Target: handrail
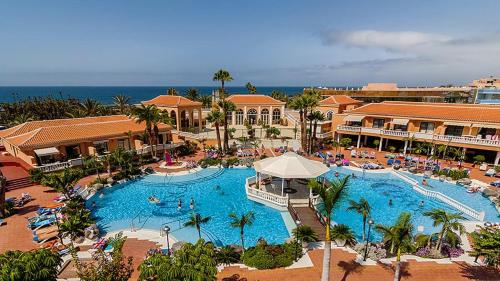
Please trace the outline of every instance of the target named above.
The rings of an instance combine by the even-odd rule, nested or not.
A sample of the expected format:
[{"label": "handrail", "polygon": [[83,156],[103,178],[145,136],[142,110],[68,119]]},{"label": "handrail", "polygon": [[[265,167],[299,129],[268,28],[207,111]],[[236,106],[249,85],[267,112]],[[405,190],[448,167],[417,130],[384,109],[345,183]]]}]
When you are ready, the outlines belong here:
[{"label": "handrail", "polygon": [[417,181],[407,176],[393,170],[392,173],[400,178],[405,181],[411,184],[413,189],[427,197],[436,198],[440,200],[450,206],[455,208],[460,211],[480,221],[484,221],[485,211],[479,212],[472,208],[456,200],[445,195],[440,192],[426,189],[420,186]]},{"label": "handrail", "polygon": [[286,196],[282,196],[268,192],[258,189],[251,187],[249,181],[251,180],[255,180],[255,176],[253,176],[246,179],[246,191],[247,197],[251,198],[252,197],[272,203],[281,207],[287,207],[289,202],[289,200],[288,193]]}]

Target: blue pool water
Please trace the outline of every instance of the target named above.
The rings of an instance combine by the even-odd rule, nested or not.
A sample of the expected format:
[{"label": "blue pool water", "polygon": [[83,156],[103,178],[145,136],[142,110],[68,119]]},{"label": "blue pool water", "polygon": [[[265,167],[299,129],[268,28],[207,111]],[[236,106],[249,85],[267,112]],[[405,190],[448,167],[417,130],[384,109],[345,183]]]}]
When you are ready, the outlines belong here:
[{"label": "blue pool water", "polygon": [[[432,226],[432,221],[427,217],[423,216],[423,213],[434,208],[440,208],[452,212],[458,212],[458,211],[437,199],[433,199],[422,195],[412,190],[411,186],[407,183],[389,173],[367,173],[363,174],[355,171],[357,178],[351,179],[347,192],[347,196],[341,200],[334,210],[333,217],[334,222],[346,224],[350,226],[355,233],[357,238],[360,239],[362,231],[362,218],[359,214],[346,210],[349,206],[349,200],[359,201],[362,196],[369,202],[372,208],[372,218],[376,224],[390,225],[394,223],[401,212],[410,212],[412,216],[415,227],[424,226],[424,233],[431,233],[439,230]],[[485,220],[495,221],[499,221],[498,213],[489,200],[478,194],[471,194],[475,197],[471,200],[463,187],[458,188],[450,184],[445,184],[438,181],[430,181],[431,185],[440,188],[435,190],[439,191],[479,211],[483,209],[486,213]],[[344,168],[333,168],[331,172],[326,176],[331,179],[334,178],[334,171],[338,171],[341,177],[352,174],[354,171]],[[378,232],[373,232],[372,238],[378,239],[382,238]],[[420,201],[424,201],[424,207],[420,206]],[[392,200],[393,204],[389,207],[389,200]],[[466,219],[473,219],[465,215]]]},{"label": "blue pool water", "polygon": [[[230,226],[228,215],[232,212],[240,214],[252,211],[256,214],[254,224],[245,228],[245,244],[249,246],[255,244],[260,237],[265,237],[269,243],[282,243],[290,236],[283,220],[281,212],[261,204],[247,200],[244,187],[246,178],[255,174],[254,169],[228,169],[220,171],[216,169],[206,169],[199,172],[182,176],[167,176],[149,175],[142,179],[121,185],[105,190],[102,198],[97,194],[87,201],[89,208],[94,201],[98,204],[93,213],[99,225],[107,232],[123,229],[130,229],[131,220],[137,216],[134,222],[136,226],[159,231],[161,225],[167,222],[172,230],[172,235],[182,240],[193,242],[197,241],[198,235],[195,228],[183,227],[183,223],[191,213],[189,206],[190,197],[195,200],[195,210],[203,216],[210,216],[211,220],[203,226],[205,239],[212,240],[218,239],[224,244],[240,244],[239,230]],[[153,194],[163,202],[159,205],[151,204],[147,198]],[[177,207],[179,197],[184,202],[180,212]],[[220,189],[215,188],[219,185]]]},{"label": "blue pool water", "polygon": [[[180,239],[193,242],[197,240],[197,233],[194,228],[186,228],[182,225],[191,212],[189,208],[189,201],[191,197],[196,201],[195,208],[202,216],[210,216],[211,220],[203,226],[205,239],[219,240],[224,244],[239,243],[239,230],[230,227],[228,215],[231,211],[240,214],[250,211],[255,211],[255,223],[245,229],[246,245],[254,245],[261,236],[271,243],[282,243],[290,236],[283,219],[289,216],[274,209],[247,199],[244,188],[245,178],[255,174],[254,169],[206,169],[199,172],[182,176],[167,176],[149,175],[142,179],[106,189],[102,198],[98,194],[87,201],[90,208],[93,202],[97,202],[97,208],[93,211],[99,225],[106,231],[113,231],[123,229],[130,229],[133,217],[135,226],[159,231],[161,225],[166,223],[171,227],[173,235]],[[355,212],[347,211],[349,199],[357,201],[362,197],[368,200],[372,208],[372,217],[376,224],[392,224],[403,210],[411,213],[415,227],[423,225],[425,234],[437,231],[432,225],[432,221],[421,214],[431,209],[440,208],[452,212],[459,212],[439,200],[426,197],[412,190],[410,185],[389,173],[366,173],[364,176],[356,171],[358,177],[351,180],[345,196],[334,209],[333,218],[335,222],[349,225],[360,240],[362,231],[362,217]],[[488,199],[478,194],[468,194],[463,187],[431,180],[429,182],[433,189],[441,192],[479,211],[483,210],[486,214],[485,220],[500,221],[497,211]],[[343,176],[352,174],[352,170],[344,168],[334,168],[326,176],[334,179],[334,171],[338,171]],[[153,194],[163,202],[159,205],[151,204],[147,199]],[[184,203],[182,209],[178,212],[177,203],[180,197]],[[376,240],[381,238],[379,233],[373,231],[371,238]],[[419,206],[421,201],[425,201],[424,206]],[[392,199],[392,207],[387,203]]]}]

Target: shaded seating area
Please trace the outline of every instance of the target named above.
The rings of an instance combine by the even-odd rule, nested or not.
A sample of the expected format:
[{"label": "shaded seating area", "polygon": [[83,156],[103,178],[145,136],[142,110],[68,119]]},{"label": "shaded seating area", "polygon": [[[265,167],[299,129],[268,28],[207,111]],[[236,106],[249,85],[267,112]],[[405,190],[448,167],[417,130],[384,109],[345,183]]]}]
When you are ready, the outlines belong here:
[{"label": "shaded seating area", "polygon": [[299,199],[309,198],[311,192],[307,185],[309,179],[314,179],[330,171],[327,166],[320,162],[308,159],[293,152],[287,152],[280,156],[269,158],[254,162],[254,166],[257,174],[256,176],[259,189],[281,196],[288,194],[290,198]]}]

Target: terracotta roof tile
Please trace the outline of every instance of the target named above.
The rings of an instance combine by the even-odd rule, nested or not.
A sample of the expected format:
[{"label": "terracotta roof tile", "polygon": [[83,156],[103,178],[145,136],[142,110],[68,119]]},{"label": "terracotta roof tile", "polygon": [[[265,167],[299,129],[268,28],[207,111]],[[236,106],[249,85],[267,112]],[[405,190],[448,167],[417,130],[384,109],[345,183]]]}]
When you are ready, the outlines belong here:
[{"label": "terracotta roof tile", "polygon": [[286,103],[273,98],[269,96],[260,94],[235,94],[230,96],[226,99],[226,100],[230,101],[238,105],[239,104],[255,104],[276,105],[283,105]]},{"label": "terracotta roof tile", "polygon": [[[145,124],[139,124],[123,115],[115,116],[116,120],[102,121],[97,121],[92,118],[87,119],[90,122],[79,122],[79,124],[65,124],[57,126],[40,127],[28,132],[11,137],[5,138],[7,142],[17,146],[22,149],[35,149],[44,147],[74,143],[85,141],[91,141],[102,140],[117,137],[124,137],[129,130],[136,134],[141,133],[145,130]],[[164,131],[172,128],[169,126],[160,123],[159,130]]]},{"label": "terracotta roof tile", "polygon": [[194,101],[191,100],[181,96],[161,95],[158,96],[148,101],[143,101],[142,103],[146,105],[153,105],[167,107],[189,106],[197,106],[202,105],[202,103]]},{"label": "terracotta roof tile", "polygon": [[319,104],[321,106],[344,105],[357,104],[361,104],[362,102],[345,95],[335,95],[326,98],[320,101]]},{"label": "terracotta roof tile", "polygon": [[495,123],[500,123],[500,105],[459,104],[441,103],[402,102],[391,102],[388,101],[380,103],[373,103],[362,106],[352,110],[348,113],[353,113],[366,115],[387,116],[396,116],[420,119],[429,119],[448,120],[465,121]]}]

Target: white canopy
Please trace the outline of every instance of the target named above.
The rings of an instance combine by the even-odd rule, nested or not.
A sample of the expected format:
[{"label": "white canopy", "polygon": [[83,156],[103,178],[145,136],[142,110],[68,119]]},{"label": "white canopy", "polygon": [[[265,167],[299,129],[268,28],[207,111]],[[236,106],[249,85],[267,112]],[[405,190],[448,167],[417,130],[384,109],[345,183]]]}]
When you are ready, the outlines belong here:
[{"label": "white canopy", "polygon": [[361,122],[365,117],[366,116],[358,115],[349,115],[345,117],[343,121],[344,121]]},{"label": "white canopy", "polygon": [[329,171],[329,168],[321,162],[310,160],[293,152],[288,152],[280,156],[268,158],[254,162],[254,165],[256,172],[282,178],[315,178]]},{"label": "white canopy", "polygon": [[35,154],[36,154],[40,157],[50,155],[58,154],[60,153],[57,148],[53,147],[48,147],[50,148],[36,149],[34,150]]},{"label": "white canopy", "polygon": [[391,122],[392,124],[399,125],[407,125],[409,121],[409,119],[401,118],[394,118]]},{"label": "white canopy", "polygon": [[458,126],[469,127],[473,124],[469,123],[455,122],[449,122],[447,121],[443,123],[444,125],[449,126]]}]

